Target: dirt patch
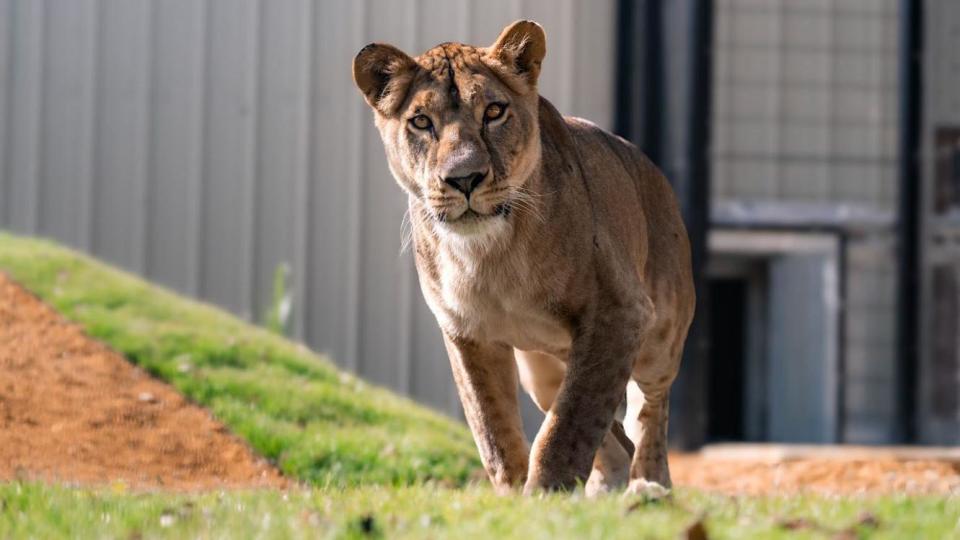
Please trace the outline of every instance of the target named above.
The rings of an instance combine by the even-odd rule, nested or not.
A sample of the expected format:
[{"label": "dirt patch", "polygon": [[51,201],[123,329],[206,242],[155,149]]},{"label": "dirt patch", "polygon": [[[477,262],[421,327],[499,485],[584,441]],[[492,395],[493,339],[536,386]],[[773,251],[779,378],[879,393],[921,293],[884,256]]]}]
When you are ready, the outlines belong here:
[{"label": "dirt patch", "polygon": [[812,493],[827,495],[901,494],[918,495],[960,494],[960,465],[949,461],[926,459],[864,459],[860,457],[845,458],[838,455],[827,458],[800,458],[778,461],[716,458],[695,454],[670,455],[672,479],[675,485],[734,495],[754,495]]},{"label": "dirt patch", "polygon": [[286,483],[275,469],[261,459],[202,408],[188,402],[171,387],[155,379],[103,345],[87,337],[79,327],[64,320],[61,316],[0,273],[0,481],[18,478],[87,483],[111,483],[120,481],[137,488],[205,489],[223,487],[280,487]]}]

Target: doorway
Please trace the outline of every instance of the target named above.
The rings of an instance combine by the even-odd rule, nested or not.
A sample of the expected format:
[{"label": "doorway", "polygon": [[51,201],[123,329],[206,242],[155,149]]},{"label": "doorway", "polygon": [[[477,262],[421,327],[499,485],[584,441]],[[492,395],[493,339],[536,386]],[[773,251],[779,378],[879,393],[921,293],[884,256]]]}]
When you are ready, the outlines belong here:
[{"label": "doorway", "polygon": [[708,281],[710,299],[711,373],[708,384],[709,397],[708,404],[709,409],[707,435],[709,442],[745,441],[745,393],[747,342],[747,280],[734,278],[719,278]]},{"label": "doorway", "polygon": [[710,236],[711,261],[708,272],[710,346],[706,424],[708,442],[756,442],[760,441],[822,443],[835,441],[838,416],[838,340],[839,306],[838,262],[839,245],[834,235],[777,231],[714,231]]}]

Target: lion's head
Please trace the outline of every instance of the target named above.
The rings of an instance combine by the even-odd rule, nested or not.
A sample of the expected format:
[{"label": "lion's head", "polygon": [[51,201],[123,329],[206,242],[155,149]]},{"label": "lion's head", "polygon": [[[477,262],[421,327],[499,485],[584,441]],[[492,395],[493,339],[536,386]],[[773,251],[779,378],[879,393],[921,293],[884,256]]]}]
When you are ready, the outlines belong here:
[{"label": "lion's head", "polygon": [[512,211],[526,209],[531,202],[525,186],[540,160],[537,80],[545,51],[545,35],[540,25],[530,21],[519,21],[506,28],[492,46],[483,49],[455,43],[444,43],[415,58],[387,44],[369,44],[358,53],[353,64],[354,80],[375,113],[375,120],[384,144],[391,172],[402,187],[420,203],[421,212],[439,234],[457,237],[486,235],[507,229]]}]

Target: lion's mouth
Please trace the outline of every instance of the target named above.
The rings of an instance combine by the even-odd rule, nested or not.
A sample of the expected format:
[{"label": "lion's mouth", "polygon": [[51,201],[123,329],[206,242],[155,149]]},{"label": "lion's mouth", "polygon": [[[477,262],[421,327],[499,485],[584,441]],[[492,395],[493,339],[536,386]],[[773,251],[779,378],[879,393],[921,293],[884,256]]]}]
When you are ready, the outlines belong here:
[{"label": "lion's mouth", "polygon": [[511,206],[509,202],[505,202],[495,206],[492,212],[485,214],[478,212],[470,207],[456,218],[452,219],[442,214],[438,216],[438,220],[443,223],[454,224],[463,224],[476,223],[487,220],[500,217],[505,218],[509,216],[512,210]]}]

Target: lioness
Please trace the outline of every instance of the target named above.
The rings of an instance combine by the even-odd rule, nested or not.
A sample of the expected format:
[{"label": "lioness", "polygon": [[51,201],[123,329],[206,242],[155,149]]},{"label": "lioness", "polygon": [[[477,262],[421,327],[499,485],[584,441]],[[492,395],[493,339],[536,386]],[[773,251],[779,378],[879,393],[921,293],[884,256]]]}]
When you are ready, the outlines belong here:
[{"label": "lioness", "polygon": [[[367,44],[353,60],[353,78],[373,111],[392,174],[407,194],[416,262],[422,291],[441,328],[464,410],[490,480],[500,491],[523,484],[523,492],[571,488],[584,480],[589,495],[628,484],[628,492],[660,493],[671,487],[666,446],[669,388],[676,375],[694,306],[689,244],[672,190],[658,169],[633,145],[579,118],[564,118],[536,89],[545,49],[544,30],[533,21],[519,21],[507,27],[489,48],[446,42],[413,59],[389,44]],[[546,416],[531,449],[524,436],[517,402],[517,379]],[[623,425],[614,418],[626,391],[628,404]]]}]

